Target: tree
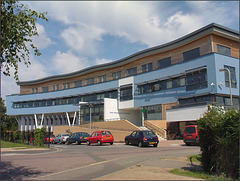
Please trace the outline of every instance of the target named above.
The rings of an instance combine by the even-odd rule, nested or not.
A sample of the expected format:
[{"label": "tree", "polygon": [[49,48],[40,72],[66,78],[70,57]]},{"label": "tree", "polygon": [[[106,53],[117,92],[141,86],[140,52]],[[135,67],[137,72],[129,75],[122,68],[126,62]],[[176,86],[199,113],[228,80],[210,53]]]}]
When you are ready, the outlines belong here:
[{"label": "tree", "polygon": [[19,4],[18,0],[1,0],[1,59],[1,71],[3,71],[3,75],[10,76],[10,69],[13,68],[15,69],[14,76],[15,80],[19,81],[18,74],[18,63],[23,62],[27,67],[31,64],[29,60],[30,50],[28,49],[33,49],[35,55],[40,56],[41,54],[36,46],[32,42],[33,36],[38,36],[36,25],[36,20],[41,19],[48,21],[46,17],[46,12],[42,13],[38,13],[38,12],[30,9],[26,6],[22,4]]},{"label": "tree", "polygon": [[4,99],[3,101],[1,97],[0,100],[0,122],[1,132],[6,131],[16,131],[18,128],[18,124],[16,120],[16,117],[12,116],[8,116],[6,113],[6,108],[4,104]]}]

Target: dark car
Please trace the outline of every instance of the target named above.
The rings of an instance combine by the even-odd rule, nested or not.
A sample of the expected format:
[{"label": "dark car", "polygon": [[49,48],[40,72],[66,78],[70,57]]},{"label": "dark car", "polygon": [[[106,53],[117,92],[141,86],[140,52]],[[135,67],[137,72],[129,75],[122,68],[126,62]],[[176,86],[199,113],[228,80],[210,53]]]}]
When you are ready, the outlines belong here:
[{"label": "dark car", "polygon": [[85,143],[87,142],[87,138],[91,136],[87,133],[85,132],[75,132],[77,133],[73,133],[68,139],[67,137],[67,142],[65,143],[69,144],[74,143],[78,144]]},{"label": "dark car", "polygon": [[153,145],[155,147],[157,147],[159,142],[158,137],[154,132],[150,131],[133,131],[130,135],[125,137],[125,143],[126,145],[130,144],[137,145],[140,147],[144,146]]}]

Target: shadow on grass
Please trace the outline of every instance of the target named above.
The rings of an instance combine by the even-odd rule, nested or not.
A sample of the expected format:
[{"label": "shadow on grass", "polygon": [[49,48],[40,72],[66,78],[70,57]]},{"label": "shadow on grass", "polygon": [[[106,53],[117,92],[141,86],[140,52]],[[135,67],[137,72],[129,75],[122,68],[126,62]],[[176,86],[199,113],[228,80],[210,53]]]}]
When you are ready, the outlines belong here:
[{"label": "shadow on grass", "polygon": [[31,178],[32,177],[42,174],[43,172],[38,171],[28,168],[21,166],[15,166],[10,162],[6,162],[2,161],[0,166],[1,178],[0,180],[2,181],[5,180],[22,180],[27,177]]}]

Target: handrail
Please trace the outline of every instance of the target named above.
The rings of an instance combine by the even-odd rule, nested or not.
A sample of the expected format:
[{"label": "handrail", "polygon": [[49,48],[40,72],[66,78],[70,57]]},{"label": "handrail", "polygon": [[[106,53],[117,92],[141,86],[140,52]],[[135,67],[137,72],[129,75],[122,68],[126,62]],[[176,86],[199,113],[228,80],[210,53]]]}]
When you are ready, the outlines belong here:
[{"label": "handrail", "polygon": [[163,136],[161,137],[166,138],[166,130],[165,130],[162,128],[148,121],[145,121],[145,126],[148,127],[153,130],[160,134],[160,136]]}]

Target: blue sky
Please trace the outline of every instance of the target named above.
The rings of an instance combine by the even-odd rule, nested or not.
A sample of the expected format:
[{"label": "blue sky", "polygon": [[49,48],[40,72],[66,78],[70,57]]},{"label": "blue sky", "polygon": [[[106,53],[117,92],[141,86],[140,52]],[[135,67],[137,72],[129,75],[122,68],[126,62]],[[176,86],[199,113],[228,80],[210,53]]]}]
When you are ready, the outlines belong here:
[{"label": "blue sky", "polygon": [[[88,1],[84,2],[76,1],[71,1],[67,2],[61,1],[19,1],[22,3],[39,12],[48,12],[48,22],[42,21],[38,21],[37,25],[39,37],[34,38],[34,43],[40,50],[42,54],[39,58],[32,54],[30,57],[31,65],[27,68],[24,64],[19,65],[19,75],[20,81],[24,81],[33,80],[53,75],[57,75],[76,71],[91,66],[109,62],[121,59],[139,51],[155,46],[161,45],[181,37],[213,22],[230,28],[239,31],[239,1],[151,1],[116,1],[112,2],[106,1]],[[19,93],[19,86],[17,86],[13,77],[6,77],[2,76],[2,95],[4,100],[6,95]]]}]

